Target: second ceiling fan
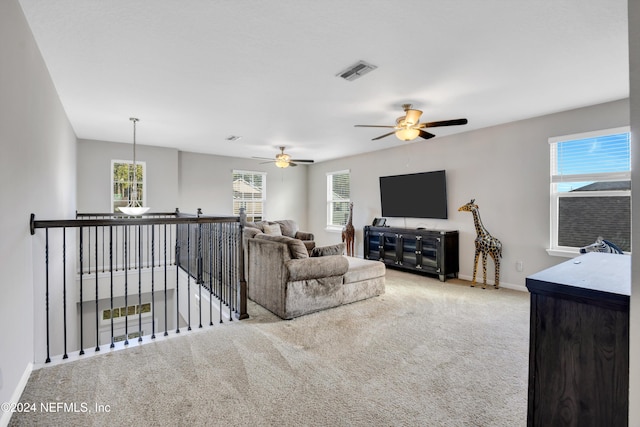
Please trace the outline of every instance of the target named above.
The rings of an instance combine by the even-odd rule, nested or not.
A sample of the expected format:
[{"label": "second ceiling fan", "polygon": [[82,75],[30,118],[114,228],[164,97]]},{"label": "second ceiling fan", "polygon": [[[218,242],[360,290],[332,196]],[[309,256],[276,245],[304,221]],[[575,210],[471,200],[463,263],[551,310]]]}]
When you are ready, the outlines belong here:
[{"label": "second ceiling fan", "polygon": [[303,163],[307,164],[314,163],[314,160],[296,159],[292,159],[290,155],[283,152],[285,148],[283,145],[278,148],[282,151],[274,157],[276,159],[271,159],[256,157],[253,158],[257,159],[268,160],[270,161],[262,163],[269,163],[273,162],[277,167],[281,168],[285,168],[290,166],[294,167],[298,165],[298,163]]},{"label": "second ceiling fan", "polygon": [[378,140],[386,137],[395,134],[398,139],[405,141],[409,141],[420,137],[424,139],[429,139],[437,136],[425,131],[424,128],[428,128],[446,126],[463,125],[468,123],[466,118],[423,123],[418,122],[423,112],[420,110],[412,109],[412,104],[403,104],[405,115],[397,118],[395,126],[381,125],[355,125],[355,127],[365,127],[388,128],[394,129],[393,131],[372,139],[373,140]]}]

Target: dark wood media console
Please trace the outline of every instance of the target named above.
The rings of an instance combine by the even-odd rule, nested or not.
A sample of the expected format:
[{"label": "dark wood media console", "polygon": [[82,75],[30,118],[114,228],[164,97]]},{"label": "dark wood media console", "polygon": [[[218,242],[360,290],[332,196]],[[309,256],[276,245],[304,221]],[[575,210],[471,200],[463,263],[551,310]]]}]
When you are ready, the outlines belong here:
[{"label": "dark wood media console", "polygon": [[628,426],[629,350],[629,321],[631,260],[629,255],[590,253],[527,277],[526,284],[531,296],[528,414],[527,426]]},{"label": "dark wood media console", "polygon": [[391,267],[418,273],[437,274],[442,282],[448,276],[457,277],[459,270],[459,231],[448,231],[386,227],[364,226],[364,258],[381,261]]}]

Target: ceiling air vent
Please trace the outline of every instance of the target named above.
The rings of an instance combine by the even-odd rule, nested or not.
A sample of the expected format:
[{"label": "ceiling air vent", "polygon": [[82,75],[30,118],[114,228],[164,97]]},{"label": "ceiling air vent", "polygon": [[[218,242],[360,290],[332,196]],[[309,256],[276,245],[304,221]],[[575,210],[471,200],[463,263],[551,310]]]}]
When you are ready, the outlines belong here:
[{"label": "ceiling air vent", "polygon": [[360,77],[377,68],[377,66],[368,63],[364,61],[359,61],[353,65],[342,71],[335,76],[337,76],[349,81],[352,81]]}]

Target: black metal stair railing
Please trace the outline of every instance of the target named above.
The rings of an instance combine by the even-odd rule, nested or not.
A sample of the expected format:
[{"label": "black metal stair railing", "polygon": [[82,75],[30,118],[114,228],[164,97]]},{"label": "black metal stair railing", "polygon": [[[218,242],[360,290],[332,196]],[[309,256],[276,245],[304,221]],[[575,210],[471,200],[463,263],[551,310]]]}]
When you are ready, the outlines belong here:
[{"label": "black metal stair railing", "polygon": [[[166,337],[172,327],[179,334],[181,325],[191,329],[191,306],[198,310],[198,327],[202,328],[204,295],[209,301],[209,324],[213,325],[213,300],[218,299],[219,322],[223,322],[223,311],[228,310],[228,320],[248,318],[246,300],[247,296],[242,253],[242,235],[244,212],[239,216],[203,216],[199,209],[197,215],[182,214],[177,210],[171,213],[152,213],[137,217],[106,213],[78,213],[73,220],[37,220],[31,213],[30,224],[32,236],[39,229],[44,229],[43,253],[44,273],[34,274],[36,289],[43,287],[44,299],[43,333],[46,343],[46,363],[50,363],[52,350],[67,359],[70,347],[84,355],[86,340],[95,344],[95,352],[100,351],[101,342],[114,347],[117,341],[124,341],[125,347],[134,336],[141,343],[145,334],[155,340],[157,329],[157,317]],[[95,317],[95,330],[84,329],[89,317]],[[69,252],[68,238],[72,233],[77,245]],[[181,289],[186,277],[186,301],[180,301]],[[192,300],[192,280],[197,288],[197,303]],[[143,316],[147,325],[150,317],[150,332],[143,329]],[[75,268],[69,265],[74,257],[76,264]]]}]

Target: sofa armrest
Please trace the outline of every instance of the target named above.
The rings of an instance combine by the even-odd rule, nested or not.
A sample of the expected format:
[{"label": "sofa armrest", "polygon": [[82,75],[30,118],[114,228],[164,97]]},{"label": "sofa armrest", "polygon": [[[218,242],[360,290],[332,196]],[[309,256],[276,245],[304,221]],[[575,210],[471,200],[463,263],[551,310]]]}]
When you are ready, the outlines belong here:
[{"label": "sofa armrest", "polygon": [[285,262],[285,265],[288,271],[289,281],[298,281],[302,280],[323,278],[333,276],[342,276],[348,271],[349,265],[348,261],[343,255],[331,255],[329,256],[299,259],[292,259]]},{"label": "sofa armrest", "polygon": [[254,238],[257,234],[261,234],[263,233],[261,229],[250,227],[245,227],[243,230],[243,236],[245,239]]},{"label": "sofa armrest", "polygon": [[297,231],[295,234],[295,238],[300,240],[307,241],[313,241],[314,239],[314,234],[312,233],[301,231]]}]

